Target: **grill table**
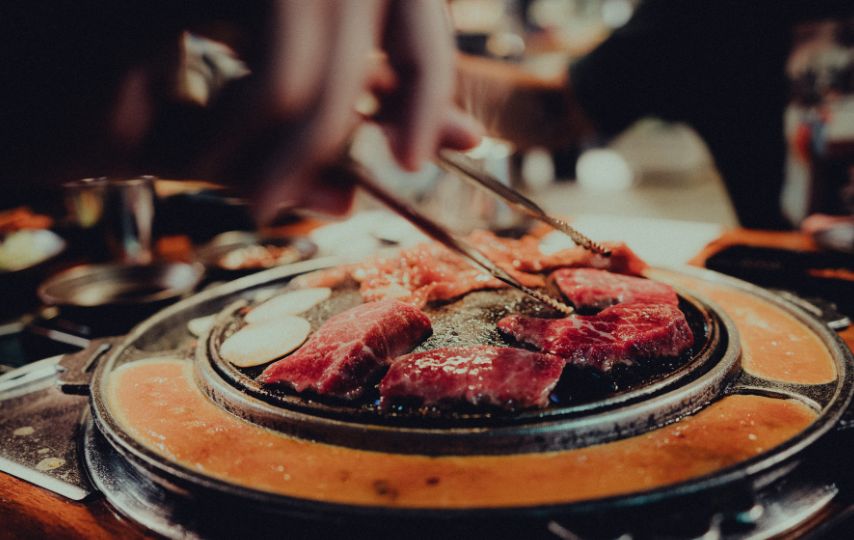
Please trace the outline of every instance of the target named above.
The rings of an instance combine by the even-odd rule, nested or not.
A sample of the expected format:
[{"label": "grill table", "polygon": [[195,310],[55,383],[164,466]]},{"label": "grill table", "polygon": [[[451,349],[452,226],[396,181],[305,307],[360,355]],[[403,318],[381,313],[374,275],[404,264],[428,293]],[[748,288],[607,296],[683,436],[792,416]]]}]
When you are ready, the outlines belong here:
[{"label": "grill table", "polygon": [[[155,535],[117,515],[103,498],[97,495],[81,502],[72,502],[41,488],[0,472],[0,538],[34,538],[38,537],[80,539],[118,538],[131,539],[155,537]],[[814,246],[808,236],[798,233],[785,233],[743,230],[734,230],[726,233],[706,247],[692,260],[692,264],[701,265],[706,258],[722,248],[735,244],[744,244],[792,249],[810,249]],[[799,537],[805,533],[833,520],[844,512],[851,513],[850,507],[854,494],[843,491],[827,507],[810,520],[785,534],[784,538]],[[547,537],[556,538],[567,537],[559,524],[543,522],[541,530],[531,531],[531,538]],[[854,325],[840,332],[840,336],[850,348],[854,348]],[[845,440],[852,441],[851,432],[843,434]],[[303,532],[308,534],[311,529],[307,527]],[[846,420],[852,416],[849,411]],[[298,532],[292,528],[291,533]]]}]

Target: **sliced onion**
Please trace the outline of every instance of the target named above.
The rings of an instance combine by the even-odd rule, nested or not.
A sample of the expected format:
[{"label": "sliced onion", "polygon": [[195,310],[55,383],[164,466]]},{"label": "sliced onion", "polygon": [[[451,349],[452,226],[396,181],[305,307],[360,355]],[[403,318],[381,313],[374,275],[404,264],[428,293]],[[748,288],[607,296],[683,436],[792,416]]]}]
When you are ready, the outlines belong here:
[{"label": "sliced onion", "polygon": [[226,339],[220,347],[220,354],[227,361],[238,367],[250,367],[260,365],[282,357],[296,350],[306,339],[310,332],[310,325],[308,321],[300,317],[285,315],[273,320],[261,323],[248,325]]},{"label": "sliced onion", "polygon": [[187,323],[187,329],[194,337],[201,337],[210,330],[213,325],[216,315],[212,313],[212,315],[205,316],[192,319]]},{"label": "sliced onion", "polygon": [[304,312],[330,297],[331,288],[311,288],[292,291],[273,297],[251,310],[245,317],[246,323],[255,324],[276,319],[288,315],[296,315]]}]

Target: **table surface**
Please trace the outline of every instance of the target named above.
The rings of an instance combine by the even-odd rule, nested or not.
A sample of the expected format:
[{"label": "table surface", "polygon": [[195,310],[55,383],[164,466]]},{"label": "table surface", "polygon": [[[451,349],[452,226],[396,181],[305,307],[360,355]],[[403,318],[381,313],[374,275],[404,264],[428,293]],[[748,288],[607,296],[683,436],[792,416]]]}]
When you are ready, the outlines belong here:
[{"label": "table surface", "polygon": [[[124,539],[146,538],[152,535],[135,524],[117,515],[100,496],[84,503],[72,502],[50,492],[0,472],[0,539],[11,538],[42,538],[95,539],[120,537]],[[731,244],[745,244],[793,249],[810,249],[814,247],[808,236],[798,233],[789,233],[754,231],[737,229],[727,232],[706,247],[690,263],[700,265],[709,255]],[[839,334],[850,348],[854,348],[854,327],[850,327]],[[176,240],[169,248],[179,253],[183,247],[180,240]]]}]

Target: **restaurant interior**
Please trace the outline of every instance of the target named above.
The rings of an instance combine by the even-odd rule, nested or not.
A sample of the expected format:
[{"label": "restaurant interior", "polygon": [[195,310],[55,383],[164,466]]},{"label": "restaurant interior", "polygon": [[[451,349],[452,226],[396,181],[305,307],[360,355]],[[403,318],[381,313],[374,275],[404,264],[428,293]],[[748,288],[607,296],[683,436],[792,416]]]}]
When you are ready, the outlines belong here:
[{"label": "restaurant interior", "polygon": [[706,2],[695,0],[284,0],[246,5],[210,2],[84,2],[0,7],[0,264],[0,538],[419,538],[670,539],[851,538],[854,533],[854,327],[854,10],[848,2]]}]

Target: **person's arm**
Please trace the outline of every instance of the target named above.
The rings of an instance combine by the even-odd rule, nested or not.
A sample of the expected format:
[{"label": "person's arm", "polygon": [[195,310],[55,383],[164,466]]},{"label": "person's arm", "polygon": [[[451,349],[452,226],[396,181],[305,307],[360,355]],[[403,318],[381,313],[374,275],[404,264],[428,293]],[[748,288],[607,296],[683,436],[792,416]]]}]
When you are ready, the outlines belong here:
[{"label": "person's arm", "polygon": [[[452,110],[453,68],[453,41],[444,13],[444,4],[437,0],[282,0],[274,5],[263,54],[250,67],[254,73],[213,107],[215,116],[212,136],[197,163],[204,176],[254,183],[252,199],[260,221],[269,220],[281,206],[306,206],[320,211],[339,212],[349,207],[351,186],[319,182],[321,168],[336,160],[353,129],[361,120],[354,107],[359,96],[373,86],[379,97],[382,115],[376,120],[386,128],[395,157],[405,168],[417,168],[442,145],[467,148],[476,142],[472,123]],[[377,89],[374,78],[376,48],[383,51],[393,76]]]},{"label": "person's arm", "polygon": [[[264,222],[283,204],[310,206],[320,210],[339,211],[349,206],[350,188],[317,184],[318,172],[337,157],[359,119],[354,107],[357,98],[372,82],[371,52],[382,47],[395,76],[379,96],[384,109],[380,121],[391,135],[393,152],[403,167],[416,168],[442,144],[462,149],[477,143],[477,125],[453,109],[453,43],[441,0],[281,0],[247,7],[238,20],[227,21],[242,26],[247,62],[252,73],[208,108],[186,113],[168,141],[175,149],[171,166],[190,177],[219,180],[242,186],[252,193],[257,217]],[[170,101],[171,70],[176,67],[180,32],[191,24],[210,23],[197,12],[174,8],[167,2],[118,4],[86,0],[79,2],[58,2],[42,9],[39,3],[0,7],[0,28],[4,45],[0,65],[11,97],[0,103],[0,142],[4,149],[0,171],[11,182],[42,176],[54,181],[77,177],[146,172],[158,173],[145,149],[158,148],[158,137],[170,135],[156,130],[159,118],[179,110]]]},{"label": "person's arm", "polygon": [[783,114],[788,94],[784,65],[790,46],[792,5],[772,1],[742,2],[726,0],[707,2],[700,0],[648,0],[641,3],[634,17],[593,52],[573,66],[571,71],[578,99],[599,128],[607,134],[614,134],[645,115],[690,124],[708,144],[742,225],[760,228],[787,228],[788,224],[782,216],[780,200],[785,152]]}]

